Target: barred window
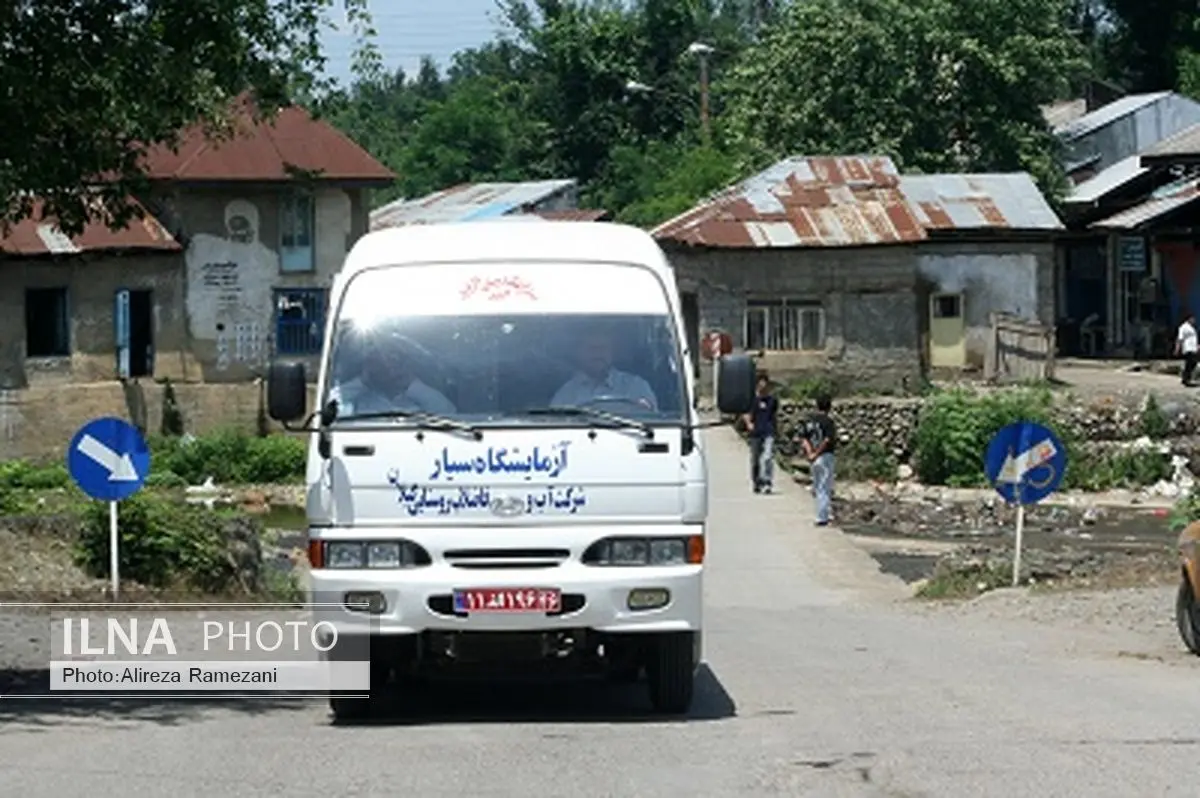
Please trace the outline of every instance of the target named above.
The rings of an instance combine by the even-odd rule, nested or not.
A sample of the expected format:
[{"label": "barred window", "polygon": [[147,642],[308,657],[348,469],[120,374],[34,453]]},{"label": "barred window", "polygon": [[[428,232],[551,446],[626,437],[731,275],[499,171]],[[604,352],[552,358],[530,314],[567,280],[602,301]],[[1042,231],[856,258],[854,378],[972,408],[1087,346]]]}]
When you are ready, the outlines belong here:
[{"label": "barred window", "polygon": [[743,339],[746,350],[801,351],[815,351],[825,349],[825,319],[823,307],[820,302],[796,299],[752,300],[747,301]]}]

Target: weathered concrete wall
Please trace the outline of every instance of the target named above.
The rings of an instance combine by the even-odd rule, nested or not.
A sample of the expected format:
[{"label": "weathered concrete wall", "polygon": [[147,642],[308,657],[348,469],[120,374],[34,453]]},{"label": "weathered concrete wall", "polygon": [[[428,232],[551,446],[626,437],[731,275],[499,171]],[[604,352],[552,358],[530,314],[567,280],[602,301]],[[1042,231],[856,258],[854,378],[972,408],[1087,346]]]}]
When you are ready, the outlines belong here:
[{"label": "weathered concrete wall", "polygon": [[[820,371],[840,382],[883,388],[915,387],[921,373],[918,290],[916,249],[908,245],[835,249],[749,250],[668,250],[681,292],[698,295],[701,333],[714,328],[728,330],[737,348],[743,347],[745,309],[748,298],[808,300],[820,302],[825,314],[825,348],[819,351],[765,352],[759,357],[760,365],[782,380]],[[701,387],[711,386],[711,369],[706,362],[701,366]]]},{"label": "weathered concrete wall", "polygon": [[[0,390],[0,460],[23,458],[42,460],[63,458],[68,441],[84,423],[98,416],[114,416],[126,419],[142,428],[147,434],[156,435],[161,430],[164,386],[153,382],[122,383],[110,381],[85,384],[33,386],[24,390]],[[187,431],[197,434],[225,428],[237,428],[253,434],[258,428],[261,408],[265,408],[265,396],[260,381],[243,384],[175,384],[174,389]],[[269,423],[270,429],[279,429],[278,425]]]},{"label": "weathered concrete wall", "polygon": [[[963,310],[965,317],[967,360],[969,365],[982,366],[986,353],[990,327],[989,315],[993,312],[1004,312],[1049,325],[1055,322],[1055,250],[1052,242],[1023,242],[977,243],[939,241],[922,244],[918,247],[917,268],[921,279],[926,282],[925,291],[933,293],[963,294]],[[922,308],[922,314],[929,314],[928,308]]]},{"label": "weathered concrete wall", "polygon": [[193,188],[178,191],[168,199],[174,229],[181,230],[187,241],[186,255],[187,307],[192,347],[201,368],[201,379],[210,382],[245,380],[261,374],[272,351],[275,314],[273,290],[287,288],[328,288],[351,246],[367,229],[366,191],[326,187],[315,189],[314,270],[307,272],[282,272],[279,259],[282,190],[272,186],[249,187],[239,190],[227,187]]},{"label": "weathered concrete wall", "polygon": [[[0,389],[13,389],[25,386],[114,379],[116,369],[114,307],[117,289],[151,290],[153,312],[154,376],[187,380],[200,372],[189,355],[184,314],[184,278],[183,257],[177,254],[106,255],[100,256],[83,255],[48,258],[5,258],[0,266]],[[70,328],[70,356],[26,359],[25,295],[26,289],[66,287]]]}]

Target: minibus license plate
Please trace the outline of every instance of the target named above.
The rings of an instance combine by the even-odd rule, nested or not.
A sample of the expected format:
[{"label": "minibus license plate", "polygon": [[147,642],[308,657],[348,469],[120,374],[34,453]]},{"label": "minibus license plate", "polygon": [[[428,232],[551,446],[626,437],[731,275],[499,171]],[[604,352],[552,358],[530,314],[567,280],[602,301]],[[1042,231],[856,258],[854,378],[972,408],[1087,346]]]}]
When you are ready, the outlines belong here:
[{"label": "minibus license plate", "polygon": [[546,613],[559,611],[561,604],[561,593],[558,589],[540,588],[474,588],[454,591],[454,605],[456,611],[471,613],[504,612],[533,612]]}]

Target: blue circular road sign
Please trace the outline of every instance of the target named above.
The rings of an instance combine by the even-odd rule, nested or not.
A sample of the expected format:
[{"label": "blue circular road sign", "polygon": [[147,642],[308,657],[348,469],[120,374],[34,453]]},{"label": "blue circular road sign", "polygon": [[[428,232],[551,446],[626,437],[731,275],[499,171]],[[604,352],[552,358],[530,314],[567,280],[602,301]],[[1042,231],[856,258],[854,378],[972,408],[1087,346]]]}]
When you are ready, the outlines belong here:
[{"label": "blue circular road sign", "polygon": [[111,417],[103,417],[88,422],[73,437],[67,450],[66,463],[69,473],[81,490],[94,499],[109,501],[119,501],[132,495],[142,487],[150,469],[150,454],[146,442],[138,429],[122,419]]},{"label": "blue circular road sign", "polygon": [[985,455],[985,471],[989,481],[1003,498],[1010,503],[1035,504],[1057,490],[1063,479],[1067,465],[1067,452],[1064,444],[1048,427],[1032,422],[1017,422],[1000,429],[988,445]]}]

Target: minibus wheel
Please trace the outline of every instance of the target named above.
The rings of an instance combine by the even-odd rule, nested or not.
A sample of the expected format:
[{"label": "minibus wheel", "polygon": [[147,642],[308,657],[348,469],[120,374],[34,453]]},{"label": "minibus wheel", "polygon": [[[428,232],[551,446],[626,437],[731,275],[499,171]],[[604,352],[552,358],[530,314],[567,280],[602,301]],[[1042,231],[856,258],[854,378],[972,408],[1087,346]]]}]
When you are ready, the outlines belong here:
[{"label": "minibus wheel", "polygon": [[646,669],[651,703],[656,711],[663,714],[683,714],[689,710],[693,699],[696,664],[696,648],[693,632],[659,634],[652,645]]},{"label": "minibus wheel", "polygon": [[368,698],[331,695],[329,701],[331,710],[335,721],[350,722],[366,720],[372,715],[372,699]]},{"label": "minibus wheel", "polygon": [[1200,629],[1197,622],[1200,618],[1200,609],[1197,605],[1190,581],[1185,571],[1183,575],[1177,594],[1176,607],[1176,617],[1178,630],[1181,638],[1188,650],[1193,654],[1200,655]]}]

